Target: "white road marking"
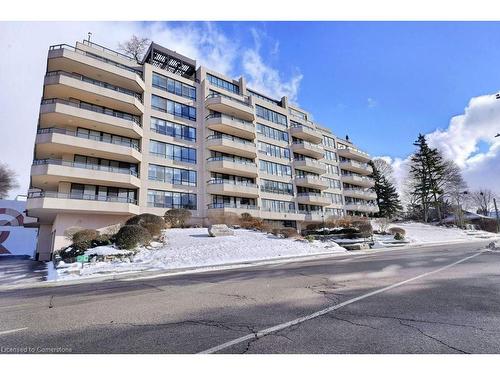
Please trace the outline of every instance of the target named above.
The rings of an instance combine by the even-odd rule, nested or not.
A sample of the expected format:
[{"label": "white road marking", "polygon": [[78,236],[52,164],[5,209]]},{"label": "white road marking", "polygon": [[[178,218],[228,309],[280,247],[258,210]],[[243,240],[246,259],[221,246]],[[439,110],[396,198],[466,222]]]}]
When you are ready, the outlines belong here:
[{"label": "white road marking", "polygon": [[411,282],[428,276],[445,270],[482,254],[485,250],[479,252],[437,269],[419,275],[371,292],[362,295],[329,307],[306,316],[301,317],[294,320],[270,327],[253,334],[249,334],[205,350],[198,354],[210,354],[215,353],[227,348],[246,341],[263,337],[270,334],[290,327],[318,317],[339,309],[345,306],[369,297],[398,287]]},{"label": "white road marking", "polygon": [[22,327],[24,328],[20,328],[4,331],[2,331],[1,330],[0,335],[12,333],[28,329],[28,327]]}]

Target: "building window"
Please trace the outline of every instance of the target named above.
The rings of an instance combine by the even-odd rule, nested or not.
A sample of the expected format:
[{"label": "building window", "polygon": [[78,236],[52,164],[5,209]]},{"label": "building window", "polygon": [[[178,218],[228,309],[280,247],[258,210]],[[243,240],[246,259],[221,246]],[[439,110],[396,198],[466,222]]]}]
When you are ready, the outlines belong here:
[{"label": "building window", "polygon": [[194,87],[176,80],[153,72],[152,82],[152,86],[173,94],[181,96],[187,98],[191,99],[196,100],[196,88]]},{"label": "building window", "polygon": [[195,142],[196,140],[196,128],[189,126],[176,123],[152,117],[151,116],[150,125],[150,129],[157,133]]},{"label": "building window", "polygon": [[137,204],[137,195],[136,190],[132,189],[122,188],[80,184],[72,183],[71,186],[69,198],[72,199],[95,200],[102,201],[128,203]]},{"label": "building window", "polygon": [[184,162],[196,164],[196,149],[162,142],[153,140],[150,140],[149,146],[150,154],[167,159]]},{"label": "building window", "polygon": [[188,119],[192,121],[196,121],[196,108],[194,107],[179,103],[159,96],[153,94],[151,103],[152,108],[160,111],[168,113],[175,116],[184,118]]},{"label": "building window", "polygon": [[256,113],[257,117],[259,117],[275,123],[280,125],[287,126],[287,120],[286,116],[279,113],[258,105],[256,105]]},{"label": "building window", "polygon": [[332,161],[333,161],[337,162],[338,161],[336,152],[325,150],[324,153],[325,159]]},{"label": "building window", "polygon": [[289,136],[287,132],[281,131],[268,126],[257,123],[256,126],[256,130],[258,134],[262,134],[263,136],[277,140],[287,142],[287,144],[289,140]]},{"label": "building window", "polygon": [[341,194],[330,193],[324,192],[324,196],[330,200],[332,204],[341,204],[343,203]]},{"label": "building window", "polygon": [[329,186],[329,188],[338,189],[342,188],[341,187],[341,183],[340,180],[333,179],[325,177],[323,177],[323,180],[328,182]]},{"label": "building window", "polygon": [[266,192],[280,194],[293,195],[293,185],[290,183],[286,183],[278,181],[262,179],[261,178],[260,183],[261,191]]},{"label": "building window", "polygon": [[343,209],[333,208],[325,208],[325,216],[343,217],[344,216],[344,212]]},{"label": "building window", "polygon": [[335,140],[332,138],[327,136],[323,136],[323,140],[322,145],[330,147],[335,148]]},{"label": "building window", "polygon": [[183,208],[191,210],[197,210],[197,195],[192,193],[174,192],[170,191],[154,190],[148,190],[148,206],[152,207],[169,208]]},{"label": "building window", "polygon": [[250,96],[253,96],[260,99],[278,106],[281,106],[281,102],[280,101],[269,98],[263,95],[251,90],[247,90]]},{"label": "building window", "polygon": [[337,166],[330,164],[325,164],[327,171],[328,174],[337,175],[339,175],[339,170],[338,166]]},{"label": "building window", "polygon": [[261,200],[262,204],[262,209],[264,210],[278,212],[294,212],[295,210],[295,203],[293,202],[282,201],[278,200],[263,199]]},{"label": "building window", "polygon": [[293,116],[298,117],[296,118],[301,118],[303,120],[307,120],[306,115],[305,113],[301,112],[291,108],[289,108],[289,113]]},{"label": "building window", "polygon": [[291,168],[290,166],[277,163],[275,163],[263,160],[260,160],[260,171],[262,171],[272,175],[287,176],[291,176]]},{"label": "building window", "polygon": [[206,76],[211,85],[221,88],[233,93],[238,94],[240,93],[239,87],[236,85],[232,83],[207,73]]},{"label": "building window", "polygon": [[153,164],[149,164],[148,171],[148,179],[154,181],[159,181],[175,185],[179,185],[196,186],[197,182],[197,175],[196,171],[192,171],[190,170],[157,165]]},{"label": "building window", "polygon": [[290,159],[290,150],[287,148],[285,148],[270,144],[263,142],[258,141],[257,146],[259,151],[269,156],[273,156],[273,157]]}]

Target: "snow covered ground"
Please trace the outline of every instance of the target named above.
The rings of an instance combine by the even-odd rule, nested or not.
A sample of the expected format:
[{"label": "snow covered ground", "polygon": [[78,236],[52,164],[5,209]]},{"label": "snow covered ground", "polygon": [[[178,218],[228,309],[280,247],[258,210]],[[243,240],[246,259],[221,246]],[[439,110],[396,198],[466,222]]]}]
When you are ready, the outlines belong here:
[{"label": "snow covered ground", "polygon": [[457,228],[449,228],[445,227],[413,222],[408,222],[406,223],[395,223],[388,226],[390,227],[398,227],[403,228],[406,232],[405,238],[412,244],[419,244],[443,242],[474,241],[480,239],[491,239],[498,240],[500,237],[496,234],[479,230],[464,230]]},{"label": "snow covered ground", "polygon": [[[182,268],[209,266],[260,260],[274,259],[282,257],[304,256],[317,254],[338,253],[347,251],[333,242],[325,243],[318,241],[311,242],[280,238],[264,233],[241,229],[235,230],[235,236],[217,237],[209,237],[207,228],[188,228],[186,229],[170,229],[166,231],[168,242],[166,246],[152,249],[140,249],[131,262],[102,262],[85,264],[83,268],[79,263],[68,264],[58,268],[55,274],[51,272],[52,279],[62,280],[105,275],[116,273],[131,272],[147,270],[166,270]],[[109,254],[113,252],[109,247],[97,249],[99,254]],[[95,251],[90,249],[86,253],[90,254]]]}]

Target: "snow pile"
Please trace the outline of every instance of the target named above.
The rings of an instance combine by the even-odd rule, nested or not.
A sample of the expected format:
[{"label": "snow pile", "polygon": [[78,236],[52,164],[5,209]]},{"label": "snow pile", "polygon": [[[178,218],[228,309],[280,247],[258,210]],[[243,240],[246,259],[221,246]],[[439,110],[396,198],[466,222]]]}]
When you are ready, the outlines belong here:
[{"label": "snow pile", "polygon": [[86,250],[84,254],[89,256],[94,255],[100,256],[121,255],[127,255],[132,254],[132,251],[125,250],[121,250],[111,246],[100,246]]},{"label": "snow pile", "polygon": [[[234,236],[216,237],[210,237],[206,228],[188,228],[186,229],[170,229],[165,231],[168,241],[167,245],[160,246],[156,244],[147,248],[139,248],[132,261],[127,258],[123,261],[117,260],[106,262],[91,263],[58,269],[58,280],[86,277],[125,272],[133,272],[145,270],[167,270],[180,268],[203,267],[235,263],[298,256],[303,256],[320,254],[343,253],[347,251],[332,241],[325,242],[317,241],[309,242],[305,240],[284,239],[271,235],[243,229],[237,229]],[[102,245],[103,256],[108,250],[116,253],[117,249]],[[94,255],[97,248],[87,250]]]}]

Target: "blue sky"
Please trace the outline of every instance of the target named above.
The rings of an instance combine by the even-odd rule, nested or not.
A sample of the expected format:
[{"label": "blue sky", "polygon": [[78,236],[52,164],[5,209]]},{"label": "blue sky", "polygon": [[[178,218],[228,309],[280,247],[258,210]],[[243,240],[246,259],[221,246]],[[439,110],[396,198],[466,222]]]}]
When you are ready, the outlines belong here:
[{"label": "blue sky", "polygon": [[[447,128],[451,116],[462,113],[471,97],[495,92],[499,89],[500,37],[500,23],[469,22],[221,22],[216,25],[227,35],[238,39],[244,44],[251,45],[253,41],[252,34],[247,31],[252,28],[264,31],[267,37],[263,39],[261,53],[268,63],[277,68],[284,79],[298,69],[303,76],[298,93],[298,101],[301,106],[314,114],[315,120],[329,127],[339,136],[347,134],[358,144],[374,155],[387,155],[393,157],[402,157],[413,150],[412,142],[419,132],[428,133],[438,128]],[[279,53],[275,51],[276,42],[279,42]]]},{"label": "blue sky", "polygon": [[486,187],[497,191],[500,184],[500,138],[493,138],[500,129],[500,101],[493,96],[500,88],[497,64],[500,58],[500,22],[486,22],[160,22],[93,22],[0,22],[0,48],[10,58],[0,59],[0,116],[4,124],[15,124],[15,131],[4,132],[0,138],[0,159],[17,171],[20,185],[11,195],[25,194],[29,185],[29,175],[48,47],[60,43],[72,44],[86,37],[89,30],[95,42],[113,48],[133,34],[146,37],[169,48],[196,59],[198,63],[236,78],[244,74],[250,87],[279,99],[284,94],[312,113],[317,122],[332,129],[339,136],[349,135],[354,142],[373,156],[387,156],[395,171],[395,178],[399,187],[406,178],[409,154],[414,150],[412,143],[420,132],[426,134],[432,146],[440,149],[447,158],[457,162],[471,188]]}]

